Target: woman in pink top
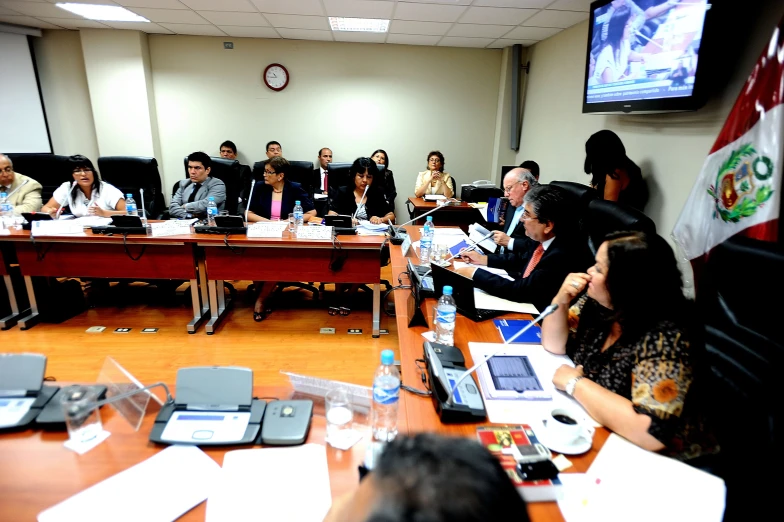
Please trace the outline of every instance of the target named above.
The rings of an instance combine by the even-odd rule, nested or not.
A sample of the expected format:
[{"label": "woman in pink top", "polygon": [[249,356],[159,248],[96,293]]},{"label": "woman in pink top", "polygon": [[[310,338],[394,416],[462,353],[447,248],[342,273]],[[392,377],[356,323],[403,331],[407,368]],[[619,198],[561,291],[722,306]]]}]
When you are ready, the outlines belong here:
[{"label": "woman in pink top", "polygon": [[[294,208],[295,202],[299,201],[303,209],[305,221],[316,214],[313,204],[308,194],[300,184],[286,180],[286,174],[289,169],[289,163],[284,157],[273,157],[264,165],[264,179],[255,183],[251,199],[248,203],[247,221],[252,222],[286,220]],[[261,322],[271,310],[264,302],[275,287],[276,283],[255,282],[255,286],[259,293],[254,308],[254,321]]]}]

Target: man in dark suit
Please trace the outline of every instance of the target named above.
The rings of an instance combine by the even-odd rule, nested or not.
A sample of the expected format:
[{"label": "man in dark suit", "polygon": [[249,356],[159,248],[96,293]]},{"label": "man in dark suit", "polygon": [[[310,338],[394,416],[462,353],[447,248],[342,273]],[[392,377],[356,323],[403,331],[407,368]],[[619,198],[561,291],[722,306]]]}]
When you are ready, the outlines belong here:
[{"label": "man in dark suit", "polygon": [[513,301],[531,303],[540,310],[544,309],[556,294],[564,279],[569,273],[586,269],[580,265],[585,256],[580,254],[579,245],[570,235],[570,215],[569,202],[558,188],[547,185],[537,185],[528,191],[524,200],[523,223],[527,236],[532,240],[526,252],[521,255],[512,254],[494,254],[483,256],[473,251],[464,253],[460,258],[470,264],[504,269],[511,273],[523,273],[512,281],[484,270],[472,267],[458,268],[458,273],[474,280],[475,286],[493,295]]},{"label": "man in dark suit", "polygon": [[[318,157],[318,166],[313,172],[313,180],[311,184],[314,190],[315,195],[329,196],[328,173],[327,167],[333,160],[333,154],[331,149],[324,147],[319,150]],[[314,197],[314,204],[317,211],[317,215],[321,216],[326,215],[328,208],[328,198],[322,197]]]},{"label": "man in dark suit", "polygon": [[516,168],[509,171],[504,178],[504,193],[509,201],[506,210],[503,229],[494,232],[493,241],[501,247],[500,253],[514,252],[518,253],[527,251],[530,241],[525,232],[525,228],[521,220],[524,211],[523,202],[525,196],[531,188],[538,184],[534,176],[528,169]]},{"label": "man in dark suit", "polygon": [[[239,168],[240,184],[241,190],[238,203],[238,214],[244,214],[246,206],[247,193],[245,189],[249,188],[252,181],[252,172],[250,166],[241,164],[240,163]],[[237,148],[233,141],[227,140],[220,145],[220,157],[231,160],[237,160]]]}]

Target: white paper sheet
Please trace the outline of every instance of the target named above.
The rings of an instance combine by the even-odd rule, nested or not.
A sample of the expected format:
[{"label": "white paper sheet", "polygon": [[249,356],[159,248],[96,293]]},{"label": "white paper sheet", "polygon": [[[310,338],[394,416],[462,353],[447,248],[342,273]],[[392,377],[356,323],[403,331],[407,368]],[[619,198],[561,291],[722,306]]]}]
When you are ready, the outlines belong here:
[{"label": "white paper sheet", "polygon": [[254,223],[248,226],[247,235],[248,238],[281,238],[284,230],[288,227],[288,221],[277,222],[271,221],[269,222],[260,222]]},{"label": "white paper sheet", "polygon": [[424,196],[424,200],[427,201],[436,201],[448,199],[443,195],[435,195],[427,194],[425,195]]},{"label": "white paper sheet", "polygon": [[532,304],[526,303],[518,303],[497,297],[489,294],[481,289],[475,288],[474,293],[475,305],[477,309],[481,309],[505,311],[521,313],[525,314],[538,315],[538,310]]},{"label": "white paper sheet", "polygon": [[307,444],[299,447],[238,450],[226,453],[217,486],[210,495],[207,505],[206,522],[220,522],[230,520],[234,522],[266,520],[280,522],[321,522],[331,506],[331,494],[325,446],[313,444]]},{"label": "white paper sheet", "polygon": [[40,522],[103,522],[110,520],[117,522],[172,522],[207,498],[209,492],[220,471],[219,464],[195,446],[170,446],[141,463],[113,476],[40,513],[36,519]]},{"label": "white paper sheet", "polygon": [[[489,234],[489,230],[476,223],[469,226],[469,238],[475,242],[479,242],[482,238]],[[489,238],[481,241],[480,245],[484,248],[491,252],[496,252],[498,245],[491,239]]]},{"label": "white paper sheet", "polygon": [[[644,450],[615,434],[611,434],[586,474],[561,474],[560,478],[564,484],[564,497],[558,504],[566,522],[598,521],[605,522],[625,522],[631,519],[641,522],[659,522],[673,519],[674,514],[677,520],[721,521],[725,507],[726,489],[723,480],[681,462]],[[645,509],[640,509],[640,481],[629,479],[631,469],[637,470],[644,475],[645,498],[656,500],[645,504]]]},{"label": "white paper sheet", "polygon": [[[475,363],[502,348],[498,355],[524,355],[528,357],[545,392],[551,394],[552,400],[535,400],[484,399],[489,419],[492,423],[513,424],[530,424],[535,431],[543,429],[542,422],[554,408],[561,407],[568,408],[576,413],[582,413],[582,421],[594,426],[599,426],[573,398],[555,389],[552,380],[556,370],[562,365],[575,366],[566,355],[556,355],[547,351],[540,345],[504,345],[500,343],[483,343],[469,342],[469,350]],[[479,383],[484,398],[483,377],[487,371],[485,365],[477,370]]]},{"label": "white paper sheet", "polygon": [[461,261],[454,261],[454,266],[455,270],[460,268],[471,267],[481,269],[500,276],[512,281],[514,280],[505,270],[497,268],[493,268],[485,266],[481,266],[465,263]]}]

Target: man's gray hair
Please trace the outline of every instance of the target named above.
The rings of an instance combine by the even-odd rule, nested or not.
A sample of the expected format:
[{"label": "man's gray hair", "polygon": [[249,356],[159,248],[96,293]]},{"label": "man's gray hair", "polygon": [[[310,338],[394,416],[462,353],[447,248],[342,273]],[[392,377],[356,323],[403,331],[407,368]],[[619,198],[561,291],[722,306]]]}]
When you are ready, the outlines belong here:
[{"label": "man's gray hair", "polygon": [[11,159],[7,155],[0,153],[0,159],[4,159],[8,161],[13,171],[13,163]]},{"label": "man's gray hair", "polygon": [[539,183],[529,169],[520,168],[517,174],[517,181],[520,182],[527,181],[531,188]]}]

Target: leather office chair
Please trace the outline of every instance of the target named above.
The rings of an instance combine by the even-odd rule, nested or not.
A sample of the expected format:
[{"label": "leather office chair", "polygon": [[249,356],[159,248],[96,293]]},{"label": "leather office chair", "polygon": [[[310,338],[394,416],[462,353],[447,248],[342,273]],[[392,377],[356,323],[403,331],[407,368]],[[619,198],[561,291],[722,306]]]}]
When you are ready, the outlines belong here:
[{"label": "leather office chair", "polygon": [[[226,193],[226,198],[223,209],[228,211],[230,215],[237,215],[238,211],[239,198],[242,187],[242,181],[240,178],[240,166],[239,161],[216,157],[211,157],[212,166],[211,167],[210,176],[224,182]],[[184,164],[186,177],[188,177],[188,161],[187,156],[184,159]],[[176,193],[176,185],[174,190]]]},{"label": "leather office chair", "polygon": [[784,359],[784,339],[780,327],[781,315],[778,306],[772,306],[771,297],[780,298],[784,293],[784,245],[736,236],[717,246],[711,253],[700,277],[696,302],[703,323],[708,367],[707,404],[713,420],[712,427],[721,447],[716,472],[724,478],[727,488],[726,520],[763,520],[770,517],[779,494],[777,481],[769,478],[770,472],[784,462],[784,454],[781,449],[784,408],[781,401],[780,374]]},{"label": "leather office chair", "polygon": [[563,181],[554,181],[549,184],[558,187],[564,191],[574,196],[582,208],[587,208],[589,202],[595,199],[599,199],[599,193],[593,188],[587,185],[573,182]]},{"label": "leather office chair", "polygon": [[595,199],[588,202],[587,219],[587,227],[590,249],[594,254],[608,234],[619,231],[640,231],[653,234],[657,232],[654,222],[643,213],[629,206],[601,199]]},{"label": "leather office chair", "polygon": [[51,154],[27,153],[11,153],[7,155],[13,163],[15,171],[30,177],[42,184],[42,199],[45,205],[52,196],[54,191],[64,182],[73,182],[72,169],[67,156]]},{"label": "leather office chair", "polygon": [[124,194],[131,193],[136,201],[140,212],[142,207],[140,188],[144,190],[144,206],[148,218],[153,219],[159,217],[165,209],[165,201],[162,190],[161,180],[157,160],[151,157],[115,156],[98,158],[98,168],[103,180],[115,186]]}]

